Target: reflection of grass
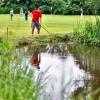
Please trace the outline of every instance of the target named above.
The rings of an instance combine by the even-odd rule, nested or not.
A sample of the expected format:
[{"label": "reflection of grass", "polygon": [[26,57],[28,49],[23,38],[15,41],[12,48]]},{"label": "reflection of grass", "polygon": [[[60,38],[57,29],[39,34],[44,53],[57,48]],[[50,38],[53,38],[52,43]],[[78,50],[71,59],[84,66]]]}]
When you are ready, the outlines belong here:
[{"label": "reflection of grass", "polygon": [[96,89],[95,91],[91,92],[86,95],[85,94],[80,92],[77,96],[73,95],[72,96],[70,100],[100,100],[100,88]]}]

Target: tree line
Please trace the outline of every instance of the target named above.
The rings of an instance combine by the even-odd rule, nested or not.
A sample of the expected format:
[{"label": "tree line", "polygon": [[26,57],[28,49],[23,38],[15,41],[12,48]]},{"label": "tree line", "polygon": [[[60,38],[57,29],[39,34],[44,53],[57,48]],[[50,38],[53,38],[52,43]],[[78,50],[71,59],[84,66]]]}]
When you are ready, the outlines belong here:
[{"label": "tree line", "polygon": [[26,9],[31,11],[31,10],[36,8],[36,6],[38,6],[42,8],[42,12],[45,14],[54,14],[69,15],[78,15],[80,14],[80,10],[81,8],[83,9],[83,13],[87,15],[91,15],[100,14],[100,9],[99,4],[100,6],[100,0],[0,0],[0,13],[8,13],[11,8],[13,8],[15,13],[19,13],[20,8],[23,8],[25,11]]}]

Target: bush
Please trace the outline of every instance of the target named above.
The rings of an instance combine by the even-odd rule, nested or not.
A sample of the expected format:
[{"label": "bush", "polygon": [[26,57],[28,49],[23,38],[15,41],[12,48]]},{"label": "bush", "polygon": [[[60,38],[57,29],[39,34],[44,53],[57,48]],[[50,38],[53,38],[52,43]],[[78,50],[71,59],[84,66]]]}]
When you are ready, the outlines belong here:
[{"label": "bush", "polygon": [[50,6],[44,5],[42,7],[41,5],[42,11],[42,13],[46,14],[50,14],[51,13],[51,9]]},{"label": "bush", "polygon": [[54,10],[53,13],[56,14],[64,14],[62,12],[64,11],[60,8],[58,8]]},{"label": "bush", "polygon": [[63,14],[66,15],[71,15],[72,13],[72,7],[68,5],[67,5],[63,7]]},{"label": "bush", "polygon": [[10,8],[8,7],[0,7],[0,14],[9,14],[10,10]]},{"label": "bush", "polygon": [[23,8],[24,10],[29,8],[25,7],[27,6],[20,6],[14,5],[11,7],[0,7],[0,14],[9,14],[9,13],[11,9],[12,8],[13,8],[15,15],[16,13],[19,14],[20,12],[20,8]]},{"label": "bush", "polygon": [[71,11],[72,9],[72,14],[75,15],[80,15],[80,7],[78,5],[74,4],[73,6],[72,4],[72,8]]},{"label": "bush", "polygon": [[100,15],[100,8],[97,9],[97,14]]}]

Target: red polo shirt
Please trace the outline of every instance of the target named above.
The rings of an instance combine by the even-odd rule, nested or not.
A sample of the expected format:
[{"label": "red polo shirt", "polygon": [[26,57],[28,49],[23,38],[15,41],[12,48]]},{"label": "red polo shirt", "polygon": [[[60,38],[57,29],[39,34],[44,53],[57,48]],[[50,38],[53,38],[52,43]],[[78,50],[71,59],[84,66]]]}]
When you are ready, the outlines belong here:
[{"label": "red polo shirt", "polygon": [[32,16],[32,22],[37,23],[39,23],[39,18],[43,17],[42,16],[41,11],[37,10],[34,10],[31,12]]}]

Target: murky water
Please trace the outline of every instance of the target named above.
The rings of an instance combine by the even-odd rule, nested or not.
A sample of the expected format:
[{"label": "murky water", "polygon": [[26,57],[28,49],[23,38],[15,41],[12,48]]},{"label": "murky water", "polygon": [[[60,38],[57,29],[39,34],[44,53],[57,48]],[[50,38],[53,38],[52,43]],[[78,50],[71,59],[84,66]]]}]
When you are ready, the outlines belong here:
[{"label": "murky water", "polygon": [[[71,54],[72,54],[74,58],[78,60],[77,64],[79,64],[79,68],[84,70],[85,72],[89,72],[91,76],[91,79],[87,81],[85,81],[85,87],[83,88],[84,90],[85,92],[86,90],[85,94],[89,94],[91,92],[95,94],[93,100],[100,100],[100,48],[98,47],[89,46],[91,47],[87,46],[81,45],[69,45],[69,49]],[[77,90],[76,92],[77,96],[78,94],[80,91],[81,90]],[[97,89],[99,88],[99,90],[97,93]]]},{"label": "murky water", "polygon": [[[91,91],[95,91],[98,88],[100,88],[100,48],[83,46],[81,45],[72,45],[74,44],[69,45],[65,44],[66,45],[61,44],[59,45],[55,45],[49,46],[49,48],[45,46],[44,45],[45,49],[41,51],[41,57],[40,70],[34,69],[33,70],[35,74],[34,73],[34,77],[38,80],[40,76],[41,80],[40,84],[43,86],[39,100],[69,100],[71,95],[74,95],[77,99],[78,94],[79,94],[82,92],[84,95],[83,99],[86,100],[87,100],[88,96]],[[28,49],[30,48],[22,48],[24,52],[23,53],[23,60],[22,65],[25,65],[31,68],[34,67],[30,65],[30,59],[32,55],[33,49],[34,48]],[[96,95],[96,99],[93,100],[99,100],[100,94],[100,93],[97,93]]]}]

